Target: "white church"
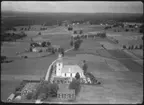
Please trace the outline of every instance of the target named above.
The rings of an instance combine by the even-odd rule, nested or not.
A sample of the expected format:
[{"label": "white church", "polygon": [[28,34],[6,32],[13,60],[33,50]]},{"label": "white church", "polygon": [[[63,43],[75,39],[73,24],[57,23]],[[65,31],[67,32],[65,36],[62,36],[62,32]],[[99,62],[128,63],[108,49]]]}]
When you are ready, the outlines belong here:
[{"label": "white church", "polygon": [[80,78],[85,78],[85,74],[84,76],[83,71],[78,65],[64,65],[62,60],[61,55],[59,55],[59,59],[56,63],[56,76],[59,77],[66,77],[75,78],[76,73],[78,72],[80,74]]}]

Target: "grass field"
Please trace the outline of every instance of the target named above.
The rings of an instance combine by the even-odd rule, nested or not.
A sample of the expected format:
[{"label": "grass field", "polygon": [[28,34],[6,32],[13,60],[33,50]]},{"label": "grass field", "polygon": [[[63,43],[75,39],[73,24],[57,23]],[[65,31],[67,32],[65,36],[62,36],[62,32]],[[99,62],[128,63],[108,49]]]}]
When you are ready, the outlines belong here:
[{"label": "grass field", "polygon": [[76,27],[75,25],[73,29],[76,30],[82,29],[84,33],[91,32],[99,31],[103,31],[104,30],[104,26],[98,25],[76,25]]},{"label": "grass field", "polygon": [[[120,50],[109,50],[105,49],[102,47],[100,42],[110,42],[106,39],[98,38],[93,40],[91,39],[84,40],[80,47],[81,48],[77,51],[72,51],[65,53],[65,56],[72,57],[75,61],[76,59],[75,63],[80,63],[83,61],[81,60],[86,60],[88,65],[88,71],[93,73],[92,74],[101,81],[102,81],[102,87],[98,86],[83,86],[81,91],[77,99],[77,102],[88,102],[107,103],[111,101],[113,98],[113,101],[120,102],[127,102],[138,101],[142,99],[142,85],[139,85],[139,82],[142,81],[142,76],[140,76],[141,71],[139,71],[143,69],[138,65],[136,66],[135,67],[134,62],[126,60],[116,62],[116,59],[112,59],[113,57],[120,58],[129,58],[129,56]],[[2,95],[1,93],[2,99],[6,99],[8,96],[13,90],[12,88],[15,88],[18,82],[14,81],[7,81],[3,79],[7,77],[12,78],[14,75],[16,80],[20,80],[23,78],[28,78],[32,77],[36,79],[37,78],[38,79],[46,74],[48,67],[51,63],[53,61],[57,58],[57,55],[52,55],[50,56],[40,58],[22,59],[18,59],[13,61],[13,62],[6,64],[5,63],[1,64],[2,69],[1,72],[3,76],[2,82],[2,86],[3,85],[1,89],[3,91]],[[70,36],[67,32],[67,34],[60,34],[54,35],[50,34],[46,35],[40,35],[45,39],[50,39],[54,45],[59,45],[66,49],[70,48],[69,41],[70,43]],[[3,48],[8,49],[4,52],[6,52],[8,56],[12,50],[12,57],[14,54],[15,50],[12,49],[17,49],[19,51],[24,49],[24,48],[28,43],[23,44],[25,45],[20,45],[23,43],[19,43],[19,45],[18,44],[14,45],[4,44]],[[97,27],[92,26],[91,25],[92,29],[88,29],[88,31],[92,31],[93,29]],[[12,85],[10,90],[9,88],[11,86],[7,84],[13,83],[13,87]],[[134,81],[134,77],[135,78],[137,78],[135,80],[139,80],[138,81]],[[128,67],[129,71],[123,70],[127,69]],[[24,47],[17,47],[19,46],[23,46]],[[62,31],[60,29],[58,32]],[[5,91],[8,90],[8,92]]]},{"label": "grass field", "polygon": [[143,50],[133,50],[129,51],[131,52],[135,55],[142,59],[143,57]]}]

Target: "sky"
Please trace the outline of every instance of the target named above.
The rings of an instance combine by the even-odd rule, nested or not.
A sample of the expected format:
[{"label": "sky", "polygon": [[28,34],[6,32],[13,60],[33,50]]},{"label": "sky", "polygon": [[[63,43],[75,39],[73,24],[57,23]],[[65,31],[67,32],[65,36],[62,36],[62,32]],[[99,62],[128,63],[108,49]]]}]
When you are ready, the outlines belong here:
[{"label": "sky", "polygon": [[143,3],[139,1],[135,1],[129,2],[131,1],[126,2],[122,2],[106,1],[72,1],[46,1],[48,2],[44,1],[2,1],[1,4],[1,11],[13,11],[30,12],[60,12],[77,13],[111,13],[143,13]]}]

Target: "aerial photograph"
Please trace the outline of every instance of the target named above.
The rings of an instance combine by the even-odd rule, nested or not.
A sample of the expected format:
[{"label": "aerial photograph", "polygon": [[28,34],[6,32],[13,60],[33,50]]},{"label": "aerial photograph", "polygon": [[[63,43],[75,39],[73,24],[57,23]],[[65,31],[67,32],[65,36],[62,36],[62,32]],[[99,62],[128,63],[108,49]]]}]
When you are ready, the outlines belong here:
[{"label": "aerial photograph", "polygon": [[45,103],[66,104],[143,104],[143,41],[144,37],[143,8],[143,3],[139,1],[68,1],[2,1],[1,4],[1,75],[1,103],[37,103],[41,104]]}]

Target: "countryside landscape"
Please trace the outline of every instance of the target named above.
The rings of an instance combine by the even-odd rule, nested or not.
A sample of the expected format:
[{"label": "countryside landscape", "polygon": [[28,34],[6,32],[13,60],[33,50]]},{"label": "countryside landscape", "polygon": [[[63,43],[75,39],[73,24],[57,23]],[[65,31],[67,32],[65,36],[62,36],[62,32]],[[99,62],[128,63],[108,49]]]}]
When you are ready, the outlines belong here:
[{"label": "countryside landscape", "polygon": [[[12,11],[1,11],[1,87],[1,101],[5,103],[9,102],[12,103],[60,103],[58,102],[67,103],[82,103],[105,104],[113,104],[121,103],[119,104],[142,103],[143,101],[143,32],[143,13],[78,13],[60,12],[56,13]],[[87,72],[82,68],[85,63],[87,66]],[[77,79],[77,73],[80,75],[79,79]],[[72,82],[76,80],[76,83]]]}]

